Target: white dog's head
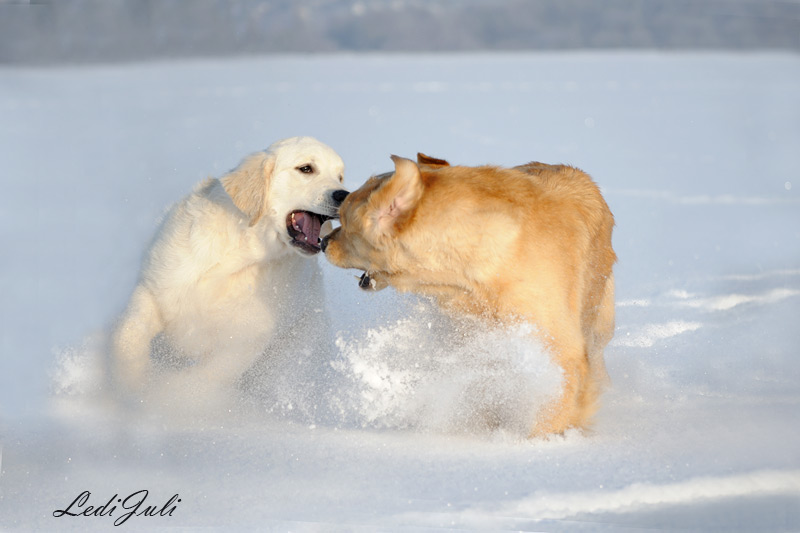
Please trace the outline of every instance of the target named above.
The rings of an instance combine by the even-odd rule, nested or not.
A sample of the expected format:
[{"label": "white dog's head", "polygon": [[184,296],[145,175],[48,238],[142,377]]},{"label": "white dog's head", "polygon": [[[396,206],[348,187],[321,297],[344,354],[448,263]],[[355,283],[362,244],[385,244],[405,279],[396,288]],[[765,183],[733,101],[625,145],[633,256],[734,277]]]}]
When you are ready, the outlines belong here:
[{"label": "white dog's head", "polygon": [[342,188],[344,165],[341,158],[333,149],[311,137],[294,137],[273,143],[267,150],[250,155],[234,170],[221,179],[226,192],[230,195],[234,203],[249,219],[251,227],[259,224],[276,233],[279,241],[290,246],[303,255],[313,255],[320,251],[320,228],[324,221],[338,217],[338,209],[348,192]]}]

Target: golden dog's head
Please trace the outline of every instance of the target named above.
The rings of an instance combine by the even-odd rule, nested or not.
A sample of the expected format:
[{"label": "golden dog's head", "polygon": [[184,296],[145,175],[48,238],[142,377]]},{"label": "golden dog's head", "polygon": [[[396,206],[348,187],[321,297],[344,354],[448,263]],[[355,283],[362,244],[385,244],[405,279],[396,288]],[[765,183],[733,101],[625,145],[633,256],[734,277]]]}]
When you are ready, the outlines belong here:
[{"label": "golden dog's head", "polygon": [[411,226],[424,189],[424,180],[420,167],[431,170],[450,165],[445,161],[418,154],[418,163],[396,156],[392,156],[395,166],[395,171],[371,177],[363,186],[349,195],[342,204],[339,212],[341,225],[323,240],[322,246],[328,260],[335,266],[362,270],[366,273],[362,278],[360,285],[363,289],[380,290],[386,286],[391,276],[405,270],[404,264],[413,259],[400,241],[400,235]]}]

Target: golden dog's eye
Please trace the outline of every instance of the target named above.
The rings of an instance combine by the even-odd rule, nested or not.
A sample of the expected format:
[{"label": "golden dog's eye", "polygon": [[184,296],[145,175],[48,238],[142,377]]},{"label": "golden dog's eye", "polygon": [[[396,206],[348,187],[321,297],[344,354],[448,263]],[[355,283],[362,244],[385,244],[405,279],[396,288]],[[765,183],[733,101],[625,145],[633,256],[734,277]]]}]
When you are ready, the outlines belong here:
[{"label": "golden dog's eye", "polygon": [[303,165],[305,166],[297,167],[297,169],[301,172],[307,174],[313,173],[313,167],[310,165]]}]

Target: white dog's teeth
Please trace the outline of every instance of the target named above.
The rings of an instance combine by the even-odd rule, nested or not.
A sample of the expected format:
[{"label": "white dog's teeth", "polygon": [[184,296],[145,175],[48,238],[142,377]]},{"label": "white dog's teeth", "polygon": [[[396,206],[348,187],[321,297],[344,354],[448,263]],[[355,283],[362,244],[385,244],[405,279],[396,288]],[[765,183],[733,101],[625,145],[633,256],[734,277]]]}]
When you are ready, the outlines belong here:
[{"label": "white dog's teeth", "polygon": [[295,213],[292,213],[291,216],[292,228],[299,232],[301,232],[302,231],[295,219]]}]

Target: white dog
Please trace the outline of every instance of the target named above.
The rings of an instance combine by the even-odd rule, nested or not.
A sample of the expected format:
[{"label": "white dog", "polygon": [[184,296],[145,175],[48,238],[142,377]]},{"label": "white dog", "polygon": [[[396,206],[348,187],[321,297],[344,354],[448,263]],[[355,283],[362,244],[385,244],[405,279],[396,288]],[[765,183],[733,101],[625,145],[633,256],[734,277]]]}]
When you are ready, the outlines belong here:
[{"label": "white dog", "polygon": [[301,341],[319,323],[323,308],[321,274],[315,256],[319,251],[320,228],[324,221],[338,216],[338,207],[348,192],[342,189],[344,164],[335,151],[311,137],[296,137],[277,142],[264,151],[249,155],[236,169],[219,179],[206,179],[187,197],[175,205],[167,215],[145,257],[140,278],[127,307],[112,335],[111,372],[117,384],[130,393],[143,390],[153,376],[153,352],[166,342],[172,359],[176,353],[190,360],[179,372],[190,375],[193,382],[234,385],[271,343]]}]

